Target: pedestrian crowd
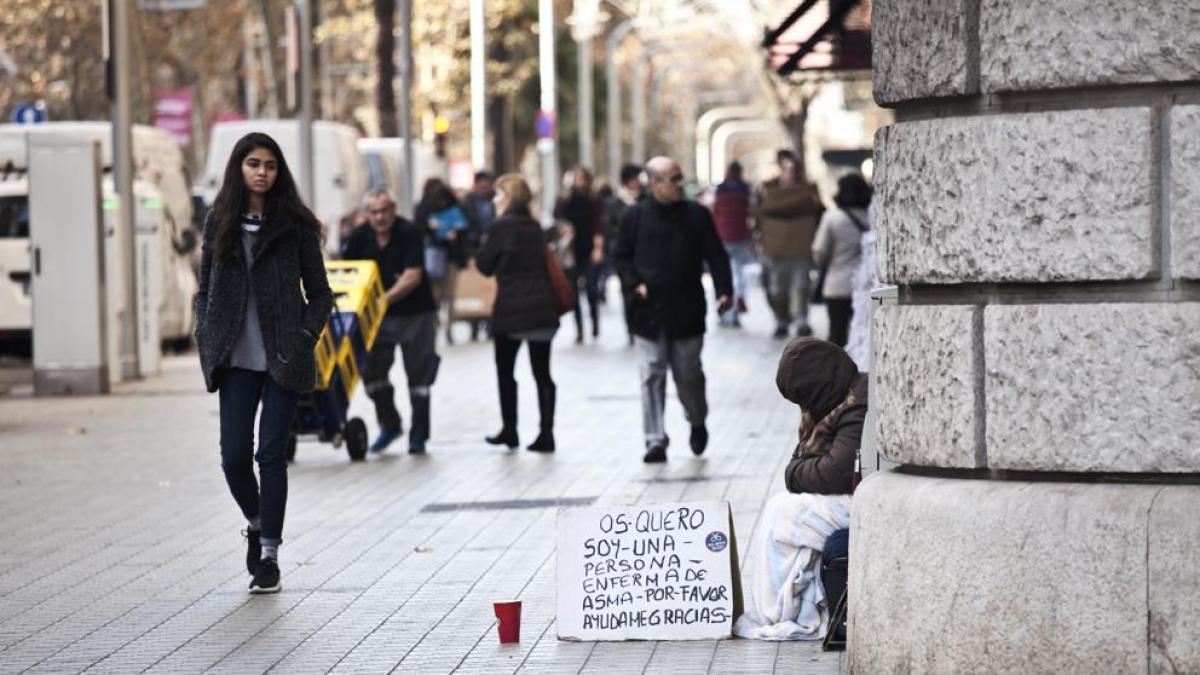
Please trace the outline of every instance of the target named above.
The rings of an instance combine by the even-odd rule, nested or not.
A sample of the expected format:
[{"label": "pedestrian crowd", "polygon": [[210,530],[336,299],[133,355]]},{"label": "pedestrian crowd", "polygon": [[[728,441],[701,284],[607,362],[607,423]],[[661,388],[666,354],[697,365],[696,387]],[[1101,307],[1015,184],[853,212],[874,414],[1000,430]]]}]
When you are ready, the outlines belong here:
[{"label": "pedestrian crowd", "polygon": [[[557,386],[551,372],[552,343],[564,315],[573,314],[576,344],[597,338],[610,277],[619,280],[625,334],[639,363],[645,463],[665,463],[670,440],[665,432],[666,378],[671,374],[690,429],[688,448],[699,457],[708,447],[706,382],[702,359],[707,310],[704,276],[710,277],[721,326],[738,327],[747,310],[749,268],[759,260],[778,338],[797,337],[785,347],[778,377],[779,392],[802,409],[801,440],[785,479],[790,493],[848,494],[866,406],[866,379],[843,350],[855,310],[852,302],[864,233],[869,233],[871,189],[860,174],[843,175],[827,210],[790,150],[778,152],[778,176],[754,189],[745,181],[740,164],[732,163],[709,208],[688,197],[685,175],[677,162],[664,156],[621,168],[618,186],[597,186],[589,169],[576,167],[554,212],[556,223],[541,223],[533,216],[533,191],[521,175],[479,172],[469,193],[459,197],[441,178],[427,180],[411,221],[398,214],[395,199],[384,189],[370,189],[342,245],[342,258],[376,262],[388,305],[363,370],[364,389],[373,402],[380,430],[369,451],[383,453],[405,433],[390,374],[399,348],[409,397],[408,453],[425,454],[430,436],[431,398],[441,359],[436,348],[440,308],[453,302],[459,273],[495,279],[489,313],[472,317],[472,339],[486,331],[493,344],[501,421],[499,430],[484,441],[511,449],[519,447],[516,362],[524,344],[536,385],[540,425],[528,451],[553,453]],[[299,400],[314,390],[314,348],[334,303],[323,265],[319,223],[300,199],[281,148],[267,135],[255,133],[243,137],[233,150],[204,233],[196,317],[196,337],[208,391],[220,393],[220,457],[228,488],[246,520],[247,558],[252,594],[280,590],[278,557],[287,498],[286,449]],[[811,302],[824,302],[830,316],[829,342],[815,338],[808,317]],[[257,452],[252,424],[260,416]]]}]

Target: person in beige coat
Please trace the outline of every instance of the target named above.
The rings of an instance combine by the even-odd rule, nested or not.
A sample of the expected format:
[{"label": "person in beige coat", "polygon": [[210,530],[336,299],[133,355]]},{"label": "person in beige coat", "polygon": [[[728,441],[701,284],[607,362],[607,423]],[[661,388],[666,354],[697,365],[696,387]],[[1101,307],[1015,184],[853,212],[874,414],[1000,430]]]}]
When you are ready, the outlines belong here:
[{"label": "person in beige coat", "polygon": [[779,177],[764,184],[756,211],[756,230],[763,259],[765,289],[776,319],[775,338],[788,338],[793,322],[798,336],[813,335],[808,323],[809,300],[811,292],[813,263],[811,250],[815,234],[823,209],[816,186],[806,181],[794,154],[789,150],[781,150],[776,154],[780,172]]}]

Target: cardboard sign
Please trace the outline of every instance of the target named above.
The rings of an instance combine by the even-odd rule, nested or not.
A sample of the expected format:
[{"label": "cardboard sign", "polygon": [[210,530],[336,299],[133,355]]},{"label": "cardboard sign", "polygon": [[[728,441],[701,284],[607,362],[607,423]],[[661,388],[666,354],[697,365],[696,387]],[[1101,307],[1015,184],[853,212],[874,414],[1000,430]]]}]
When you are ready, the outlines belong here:
[{"label": "cardboard sign", "polygon": [[690,640],[730,638],[735,617],[743,610],[736,544],[729,506],[725,501],[564,509],[558,514],[557,563],[557,630],[559,639],[587,641],[632,640]]}]

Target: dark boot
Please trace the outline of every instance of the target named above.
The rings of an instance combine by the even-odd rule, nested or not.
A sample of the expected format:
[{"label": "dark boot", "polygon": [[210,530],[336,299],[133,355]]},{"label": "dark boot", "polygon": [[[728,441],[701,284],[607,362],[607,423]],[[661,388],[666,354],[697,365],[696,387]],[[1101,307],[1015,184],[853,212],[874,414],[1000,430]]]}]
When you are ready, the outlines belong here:
[{"label": "dark boot", "polygon": [[537,439],[526,449],[537,452],[555,452],[555,442],[553,434],[554,418],[556,403],[556,385],[551,384],[546,387],[539,387],[538,393],[540,416],[540,432]]},{"label": "dark boot", "polygon": [[429,396],[417,395],[410,395],[413,419],[409,437],[410,441],[409,453],[414,454],[423,454],[430,434],[430,406],[431,400]]},{"label": "dark boot", "polygon": [[499,433],[485,438],[486,442],[492,445],[503,445],[515,450],[519,445],[517,430],[517,385],[515,379],[510,382],[499,382],[500,402],[503,426]]},{"label": "dark boot", "polygon": [[374,405],[379,426],[383,430],[394,433],[398,436],[403,434],[403,427],[402,418],[396,406],[394,398],[395,394],[393,386],[383,385],[368,391],[368,395]]}]

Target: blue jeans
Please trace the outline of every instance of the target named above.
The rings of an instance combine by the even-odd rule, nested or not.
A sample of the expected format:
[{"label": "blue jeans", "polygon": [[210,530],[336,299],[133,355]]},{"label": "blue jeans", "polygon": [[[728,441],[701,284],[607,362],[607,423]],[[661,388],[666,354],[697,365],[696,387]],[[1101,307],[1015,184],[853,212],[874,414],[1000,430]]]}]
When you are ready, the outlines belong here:
[{"label": "blue jeans", "polygon": [[[297,406],[298,396],[275,382],[268,373],[237,368],[223,368],[220,377],[219,395],[220,411],[220,445],[222,469],[231,492],[246,520],[261,519],[261,541],[268,545],[280,543],[287,498],[287,467],[285,452]],[[253,423],[261,400],[262,405],[258,452],[254,452]],[[261,491],[253,469],[255,459],[260,467]]]},{"label": "blue jeans", "polygon": [[734,243],[725,243],[724,246],[730,258],[733,286],[734,291],[733,295],[734,303],[731,309],[727,311],[722,318],[729,320],[736,320],[739,314],[738,309],[740,299],[744,305],[747,294],[744,267],[753,260],[754,247],[751,241]]}]

